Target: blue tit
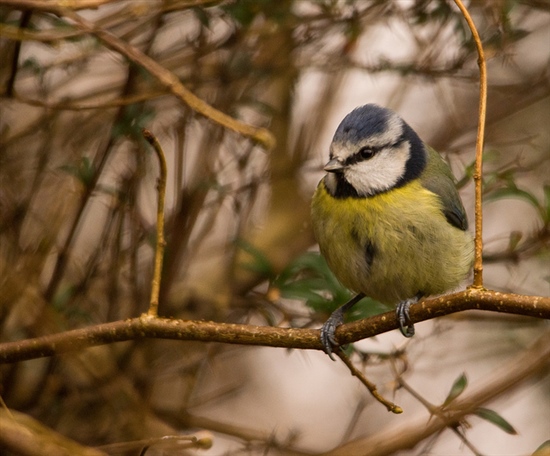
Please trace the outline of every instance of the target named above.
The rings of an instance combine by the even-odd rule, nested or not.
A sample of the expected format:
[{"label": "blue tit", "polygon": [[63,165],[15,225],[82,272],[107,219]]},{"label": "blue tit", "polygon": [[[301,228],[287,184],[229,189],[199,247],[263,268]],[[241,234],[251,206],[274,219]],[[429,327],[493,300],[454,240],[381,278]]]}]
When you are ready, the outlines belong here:
[{"label": "blue tit", "polygon": [[324,168],[327,173],[319,183],[312,201],[312,226],[322,254],[333,272],[342,284],[358,295],[334,312],[322,327],[321,340],[329,357],[337,343],[334,336],[335,328],[342,323],[345,312],[366,295],[385,304],[396,305],[396,312],[401,332],[407,337],[414,335],[414,327],[409,317],[409,307],[424,296],[441,294],[454,288],[467,276],[472,265],[474,248],[472,235],[468,231],[468,221],[450,169],[447,164],[437,152],[425,144],[408,124],[393,111],[373,104],[368,104],[357,108],[347,115],[337,128],[330,146],[330,159]]}]

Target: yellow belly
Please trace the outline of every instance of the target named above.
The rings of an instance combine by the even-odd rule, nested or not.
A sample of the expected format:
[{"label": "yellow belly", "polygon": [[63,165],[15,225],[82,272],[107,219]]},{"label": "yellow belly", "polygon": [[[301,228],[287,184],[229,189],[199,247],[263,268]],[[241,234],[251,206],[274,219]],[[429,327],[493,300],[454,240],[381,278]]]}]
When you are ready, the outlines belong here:
[{"label": "yellow belly", "polygon": [[330,195],[321,181],[312,200],[312,221],[315,235],[321,251],[331,269],[342,284],[356,292],[361,292],[384,303],[393,304],[421,293],[426,295],[443,293],[458,286],[468,273],[473,260],[473,241],[471,235],[449,224],[441,210],[441,203],[438,196],[424,188],[416,181],[394,190],[369,198],[357,198],[337,199]]}]

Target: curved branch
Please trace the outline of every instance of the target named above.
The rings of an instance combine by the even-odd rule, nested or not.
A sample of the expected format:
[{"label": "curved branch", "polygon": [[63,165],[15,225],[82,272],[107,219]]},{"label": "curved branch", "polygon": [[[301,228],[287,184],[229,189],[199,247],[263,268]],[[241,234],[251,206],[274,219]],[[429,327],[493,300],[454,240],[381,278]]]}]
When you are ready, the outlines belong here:
[{"label": "curved branch", "polygon": [[59,7],[55,12],[72,20],[78,28],[96,37],[108,47],[116,51],[147,71],[175,96],[196,112],[226,128],[252,139],[264,146],[267,150],[271,150],[275,144],[275,139],[272,133],[267,129],[250,125],[242,122],[216,109],[197,96],[183,85],[177,76],[171,71],[165,68],[152,58],[142,52],[137,48],[119,38],[106,30],[99,28],[72,11]]},{"label": "curved branch", "polygon": [[[56,355],[89,347],[124,341],[153,338],[263,346],[302,349],[323,350],[318,329],[286,328],[160,318],[154,318],[146,315],[142,317],[98,325],[30,339],[0,344],[0,363],[8,363]],[[466,310],[478,309],[533,317],[545,319],[550,319],[550,298],[545,297],[529,296],[474,289],[469,289],[464,291],[424,301],[412,306],[410,312],[411,320],[415,323]],[[336,331],[336,336],[340,344],[347,344],[392,330],[398,327],[394,311],[340,326]]]},{"label": "curved branch", "polygon": [[474,271],[473,286],[480,288],[483,286],[483,263],[482,256],[483,252],[482,225],[482,164],[486,114],[487,98],[487,73],[486,62],[481,39],[471,16],[461,0],[454,0],[466,21],[471,32],[474,40],[478,56],[479,76],[479,96],[478,127],[476,140],[475,169],[473,177],[475,186],[475,248]]},{"label": "curved branch", "polygon": [[158,181],[157,226],[157,230],[154,265],[154,271],[152,281],[150,302],[148,314],[151,318],[158,316],[159,297],[164,253],[166,244],[164,234],[164,212],[167,176],[167,168],[165,155],[159,142],[155,135],[146,129],[142,129],[142,136],[148,141],[155,151],[159,162],[160,174]]}]

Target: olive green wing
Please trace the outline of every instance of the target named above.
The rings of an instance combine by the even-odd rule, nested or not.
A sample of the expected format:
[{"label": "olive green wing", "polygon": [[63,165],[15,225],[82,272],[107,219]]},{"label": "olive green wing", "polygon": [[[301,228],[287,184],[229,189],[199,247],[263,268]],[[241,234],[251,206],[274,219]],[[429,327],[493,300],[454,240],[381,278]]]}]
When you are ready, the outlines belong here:
[{"label": "olive green wing", "polygon": [[465,210],[455,185],[455,179],[448,165],[436,151],[427,145],[426,149],[428,156],[427,165],[420,178],[423,186],[439,196],[442,202],[444,215],[450,224],[464,231],[468,230],[468,222]]}]

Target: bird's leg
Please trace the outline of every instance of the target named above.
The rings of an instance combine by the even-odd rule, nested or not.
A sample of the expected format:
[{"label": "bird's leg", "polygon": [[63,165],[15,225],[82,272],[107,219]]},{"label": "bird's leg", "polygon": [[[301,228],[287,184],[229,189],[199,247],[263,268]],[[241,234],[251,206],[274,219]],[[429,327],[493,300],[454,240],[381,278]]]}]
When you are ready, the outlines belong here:
[{"label": "bird's leg", "polygon": [[365,297],[361,292],[354,297],[334,311],[323,325],[321,329],[321,341],[325,351],[332,360],[334,360],[333,355],[332,357],[333,348],[339,346],[334,336],[336,328],[343,323],[343,320],[345,312],[352,308],[355,304]]},{"label": "bird's leg", "polygon": [[421,296],[420,294],[412,298],[399,302],[396,308],[396,316],[399,324],[399,328],[401,332],[405,337],[409,338],[415,335],[415,331],[414,324],[410,321],[409,310],[411,305],[417,303]]}]

